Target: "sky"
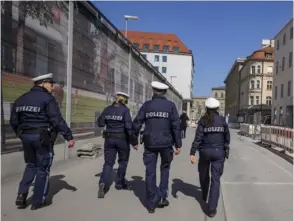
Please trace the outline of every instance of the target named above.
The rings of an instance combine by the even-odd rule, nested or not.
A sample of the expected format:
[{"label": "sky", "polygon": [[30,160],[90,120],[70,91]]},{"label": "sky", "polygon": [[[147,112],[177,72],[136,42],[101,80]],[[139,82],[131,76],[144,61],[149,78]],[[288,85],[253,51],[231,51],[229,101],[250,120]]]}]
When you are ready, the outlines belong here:
[{"label": "sky", "polygon": [[235,60],[239,57],[245,57],[262,47],[262,39],[273,39],[278,32],[293,18],[293,2],[196,2],[103,2],[93,2],[98,9],[120,30],[125,30],[125,24],[124,15],[134,15],[139,17],[140,21],[129,21],[127,30],[168,33],[173,33],[177,35],[187,47],[193,51],[195,66],[193,96],[210,96],[212,87],[224,85],[224,81]]}]

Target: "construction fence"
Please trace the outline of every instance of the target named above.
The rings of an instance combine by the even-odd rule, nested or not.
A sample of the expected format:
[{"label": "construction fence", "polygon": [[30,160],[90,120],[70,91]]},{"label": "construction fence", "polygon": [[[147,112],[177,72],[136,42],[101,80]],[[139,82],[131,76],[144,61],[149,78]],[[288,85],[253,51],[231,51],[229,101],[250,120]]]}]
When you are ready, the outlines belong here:
[{"label": "construction fence", "polygon": [[[111,103],[116,92],[120,91],[130,94],[129,107],[133,118],[143,103],[152,97],[151,81],[155,80],[163,82],[171,87],[167,93],[167,98],[175,103],[180,113],[182,109],[182,97],[167,81],[160,72],[153,67],[109,21],[104,15],[89,2],[41,1],[30,1],[8,2],[1,2],[1,26],[2,30],[1,43],[1,83],[2,143],[1,147],[2,153],[7,153],[12,151],[21,150],[20,140],[16,138],[9,124],[11,109],[14,101],[21,95],[31,89],[32,83],[31,79],[42,74],[53,73],[54,79],[57,83],[54,87],[53,94],[60,107],[63,116],[71,127],[76,139],[81,139],[101,135],[95,125],[95,121],[105,106]],[[57,142],[65,142],[58,138]]]}]

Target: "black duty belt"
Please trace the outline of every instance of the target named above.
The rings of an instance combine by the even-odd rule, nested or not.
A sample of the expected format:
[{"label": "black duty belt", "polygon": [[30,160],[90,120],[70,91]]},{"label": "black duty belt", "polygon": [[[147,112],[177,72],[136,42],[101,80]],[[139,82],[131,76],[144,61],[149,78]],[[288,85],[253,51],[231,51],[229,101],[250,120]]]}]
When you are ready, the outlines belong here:
[{"label": "black duty belt", "polygon": [[22,132],[22,134],[38,134],[46,132],[49,132],[48,129],[42,128],[36,128],[34,129],[24,129]]},{"label": "black duty belt", "polygon": [[103,138],[108,139],[127,139],[127,137],[125,133],[123,132],[103,132]]}]

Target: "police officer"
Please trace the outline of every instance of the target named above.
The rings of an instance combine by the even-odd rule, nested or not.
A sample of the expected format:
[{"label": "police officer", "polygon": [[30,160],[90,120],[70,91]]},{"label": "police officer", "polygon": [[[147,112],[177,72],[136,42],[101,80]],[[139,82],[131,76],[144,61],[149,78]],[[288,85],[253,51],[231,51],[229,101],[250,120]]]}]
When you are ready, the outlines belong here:
[{"label": "police officer", "polygon": [[[150,213],[154,213],[156,207],[161,208],[169,205],[169,201],[167,200],[168,194],[168,186],[170,166],[173,159],[173,144],[176,148],[176,155],[180,154],[181,147],[182,145],[179,116],[176,107],[174,103],[166,99],[165,95],[168,88],[168,86],[159,82],[152,82],[153,94],[152,100],[146,101],[142,106],[133,122],[133,131],[137,137],[141,127],[145,122],[145,127],[143,133],[143,141],[145,149],[143,156],[143,160],[146,167],[145,181],[146,185],[147,208]],[[161,159],[161,167],[160,165],[161,177],[159,189],[158,191],[156,184],[156,169],[158,154],[160,155]]]},{"label": "police officer", "polygon": [[126,172],[129,159],[130,149],[130,143],[133,145],[137,145],[138,143],[137,139],[133,136],[132,129],[132,121],[129,109],[126,105],[128,102],[129,95],[121,92],[116,93],[116,99],[114,103],[104,109],[102,113],[97,120],[97,125],[100,127],[105,127],[106,125],[106,130],[103,131],[103,137],[105,138],[104,147],[104,161],[103,170],[99,182],[98,198],[104,198],[105,193],[109,190],[110,180],[112,174],[112,170],[115,163],[116,155],[118,152],[118,161],[119,167],[117,172],[117,176],[115,188],[119,190],[124,189],[129,189],[125,179]]},{"label": "police officer", "polygon": [[190,159],[193,164],[196,162],[195,154],[198,149],[199,153],[199,160],[198,167],[200,183],[202,191],[202,196],[204,201],[207,201],[210,179],[209,173],[211,172],[211,180],[209,196],[208,203],[208,216],[213,218],[216,214],[216,211],[218,203],[220,187],[220,179],[223,173],[223,170],[225,158],[228,158],[229,154],[230,134],[229,129],[224,117],[220,116],[217,111],[220,105],[219,101],[212,97],[205,100],[206,111],[205,115],[199,120],[196,132],[195,138],[192,144],[190,152]]},{"label": "police officer", "polygon": [[19,185],[18,194],[16,201],[16,205],[20,208],[25,208],[29,189],[29,188],[36,176],[31,209],[34,210],[42,207],[46,205],[46,196],[48,191],[49,173],[53,158],[53,146],[58,132],[60,132],[67,141],[69,141],[68,146],[70,148],[74,146],[73,136],[71,131],[62,117],[57,103],[55,99],[51,94],[54,82],[53,79],[53,74],[47,74],[31,79],[35,84],[31,90],[21,96],[15,101],[10,118],[10,123],[13,129],[22,142],[26,166],[23,177]]}]

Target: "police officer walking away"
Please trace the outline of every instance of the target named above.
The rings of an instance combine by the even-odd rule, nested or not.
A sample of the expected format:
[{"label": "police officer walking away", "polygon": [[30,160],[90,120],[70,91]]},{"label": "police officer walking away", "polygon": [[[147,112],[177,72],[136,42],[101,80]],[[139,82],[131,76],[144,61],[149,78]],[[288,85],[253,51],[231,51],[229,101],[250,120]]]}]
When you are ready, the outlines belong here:
[{"label": "police officer walking away", "polygon": [[[220,189],[220,179],[223,173],[224,163],[226,157],[228,159],[229,154],[230,134],[229,129],[224,117],[220,116],[217,111],[220,105],[219,101],[212,97],[205,100],[206,111],[205,115],[200,119],[196,132],[195,138],[192,144],[190,152],[190,160],[193,165],[196,161],[195,153],[198,149],[199,153],[199,160],[198,167],[200,183],[202,191],[202,197],[204,201],[207,201],[209,186],[210,183],[210,189],[208,203],[208,216],[213,217],[216,215]],[[211,171],[211,180],[209,175]]]},{"label": "police officer walking away", "polygon": [[126,105],[128,102],[129,95],[121,92],[116,93],[116,101],[111,105],[105,108],[102,113],[97,120],[97,125],[100,127],[106,127],[106,130],[102,132],[105,139],[104,146],[104,161],[103,170],[99,182],[98,198],[104,198],[105,193],[109,190],[110,180],[112,173],[113,167],[115,163],[116,155],[118,152],[118,161],[119,167],[117,172],[117,176],[115,188],[119,190],[128,189],[128,186],[125,179],[126,172],[129,159],[130,149],[130,143],[135,146],[138,144],[137,138],[134,137],[132,131],[132,121],[129,109]]},{"label": "police officer walking away", "polygon": [[18,194],[16,201],[16,205],[20,208],[25,208],[29,189],[29,188],[36,176],[31,211],[42,207],[46,205],[46,196],[48,191],[49,181],[49,175],[54,153],[53,152],[54,143],[58,132],[69,142],[68,145],[69,148],[73,147],[75,143],[70,129],[62,117],[57,103],[55,99],[51,94],[54,82],[52,78],[54,74],[47,74],[31,79],[35,84],[33,88],[28,92],[19,97],[15,102],[12,111],[10,119],[10,123],[13,129],[22,142],[26,166],[23,177],[19,185]]},{"label": "police officer walking away", "polygon": [[[178,113],[175,104],[171,101],[167,100],[165,96],[168,86],[159,82],[152,82],[153,94],[152,100],[146,101],[142,106],[133,122],[133,127],[135,135],[138,136],[141,127],[145,122],[145,127],[143,133],[143,141],[145,149],[143,156],[143,160],[146,167],[145,181],[146,187],[147,208],[150,213],[154,213],[156,207],[161,208],[169,205],[169,201],[167,200],[168,194],[169,172],[171,163],[173,159],[173,145],[175,145],[176,150],[175,154],[178,155],[180,152],[182,144],[180,128],[180,122]],[[161,161],[161,167],[160,165],[161,177],[159,191],[156,185],[156,170],[158,155],[160,153]]]}]

